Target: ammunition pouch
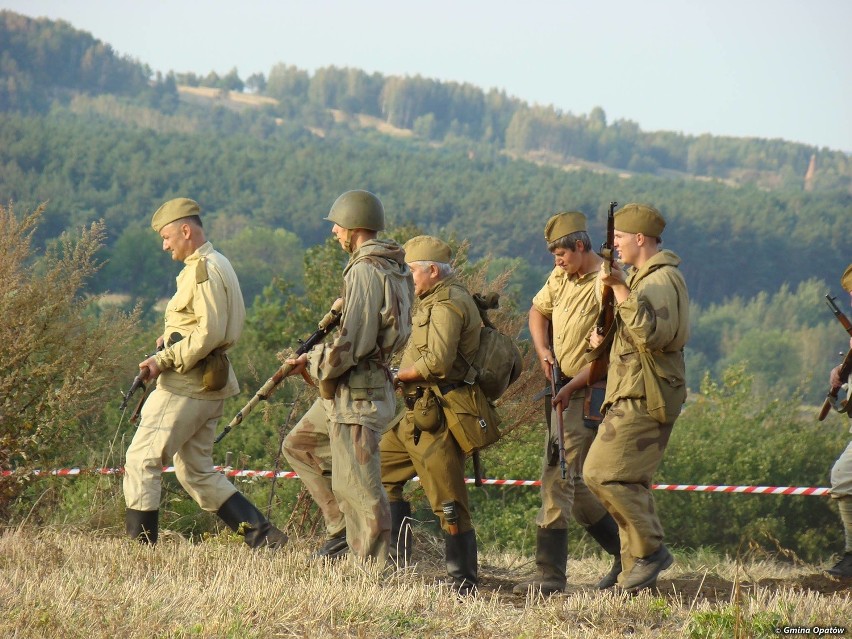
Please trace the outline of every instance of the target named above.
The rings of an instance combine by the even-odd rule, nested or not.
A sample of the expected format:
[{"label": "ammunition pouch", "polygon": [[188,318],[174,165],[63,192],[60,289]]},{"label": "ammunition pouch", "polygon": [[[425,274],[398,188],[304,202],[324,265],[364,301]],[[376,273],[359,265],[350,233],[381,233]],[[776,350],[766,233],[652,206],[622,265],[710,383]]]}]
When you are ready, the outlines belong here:
[{"label": "ammunition pouch", "polygon": [[215,349],[202,360],[202,387],[204,391],[218,391],[224,388],[227,384],[229,379],[230,367],[229,359],[224,351],[219,351]]},{"label": "ammunition pouch", "polygon": [[359,362],[349,373],[348,383],[351,400],[380,401],[387,399],[386,387],[390,377],[389,372],[385,366],[372,360]]},{"label": "ammunition pouch", "polygon": [[583,407],[583,416],[584,426],[591,429],[596,429],[599,425],[603,418],[601,410],[604,401],[606,390],[606,379],[602,379],[585,388]]}]

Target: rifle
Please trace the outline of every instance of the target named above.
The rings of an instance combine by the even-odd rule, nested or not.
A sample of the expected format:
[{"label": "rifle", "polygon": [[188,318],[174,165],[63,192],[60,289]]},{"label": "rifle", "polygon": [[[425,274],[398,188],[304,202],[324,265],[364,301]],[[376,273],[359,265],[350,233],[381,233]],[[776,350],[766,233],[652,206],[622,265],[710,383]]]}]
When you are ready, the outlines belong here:
[{"label": "rifle", "polygon": [[[286,378],[293,369],[292,365],[284,363],[279,368],[261,387],[249,401],[235,416],[214,441],[214,444],[220,442],[232,429],[243,421],[260,401],[267,400],[280,383]],[[318,325],[318,329],[305,340],[300,340],[300,345],[295,352],[295,358],[309,351],[326,337],[339,323],[342,315],[343,299],[339,298],[332,306],[328,313],[322,318]]]},{"label": "rifle", "polygon": [[[614,294],[611,286],[604,286],[602,292],[601,309],[596,321],[595,330],[598,335],[605,336],[610,332],[614,319]],[[617,206],[617,202],[611,200],[608,212],[607,219],[606,237],[605,242],[601,245],[600,254],[604,261],[602,268],[607,276],[611,273],[614,256],[614,212]],[[609,350],[602,348],[597,358],[590,362],[588,386],[606,377],[608,358],[604,355]]]},{"label": "rifle", "polygon": [[[561,404],[556,406],[556,417],[559,461],[561,472],[561,476],[563,480],[567,478],[567,474],[564,441],[564,425],[562,412],[564,408]],[[558,363],[555,360],[551,365],[551,386],[552,398],[556,398],[558,390],[556,386],[557,382],[561,375]]]},{"label": "rifle", "polygon": [[[127,392],[122,394],[123,400],[119,408],[120,411],[125,411],[132,396],[139,388],[143,388],[143,395],[133,412],[129,420],[131,422],[135,422],[141,412],[141,409],[147,396],[145,393],[146,389],[145,383],[150,375],[150,370],[146,367],[139,370],[139,372],[134,378]],[[177,332],[173,332],[168,339],[167,345],[171,346],[183,339],[183,335]],[[146,356],[147,360],[165,347],[165,345],[158,347],[156,351]]]},{"label": "rifle", "polygon": [[[842,387],[829,389],[826,398],[818,416],[818,421],[823,421],[832,407],[838,412],[843,413],[850,413],[852,406],[847,400],[842,400],[838,401],[839,392]],[[836,297],[826,294],[826,301],[835,316],[847,332],[852,336],[852,323],[839,308],[835,303]],[[848,379],[852,373],[852,348],[847,353],[840,367],[839,376],[841,380]]]},{"label": "rifle", "polygon": [[825,294],[826,302],[835,316],[850,336],[852,336],[852,323],[844,314],[835,303],[836,297],[833,297],[829,294]]}]

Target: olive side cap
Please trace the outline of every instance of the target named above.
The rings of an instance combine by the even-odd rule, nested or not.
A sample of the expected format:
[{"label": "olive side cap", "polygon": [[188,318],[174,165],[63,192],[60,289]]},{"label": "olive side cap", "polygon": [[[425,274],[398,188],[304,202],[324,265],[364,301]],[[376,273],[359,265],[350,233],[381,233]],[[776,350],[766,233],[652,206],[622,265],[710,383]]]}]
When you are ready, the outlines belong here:
[{"label": "olive side cap", "polygon": [[852,263],[846,269],[842,276],[840,281],[843,288],[848,292],[852,292]]},{"label": "olive side cap", "polygon": [[616,230],[627,233],[639,233],[652,237],[660,237],[666,225],[665,220],[658,210],[647,204],[630,203],[614,213],[614,226]]},{"label": "olive side cap", "polygon": [[572,233],[583,231],[587,231],[587,218],[583,213],[575,211],[561,212],[554,215],[547,222],[544,233],[546,241],[552,242]]},{"label": "olive side cap", "polygon": [[151,226],[155,232],[159,233],[162,228],[175,221],[184,218],[192,216],[200,216],[200,208],[197,202],[188,198],[175,198],[164,203],[155,213],[152,218]]},{"label": "olive side cap", "polygon": [[425,235],[421,235],[408,240],[403,247],[405,254],[405,261],[408,263],[422,261],[428,261],[440,263],[450,263],[451,259],[451,247],[445,242],[436,237]]}]

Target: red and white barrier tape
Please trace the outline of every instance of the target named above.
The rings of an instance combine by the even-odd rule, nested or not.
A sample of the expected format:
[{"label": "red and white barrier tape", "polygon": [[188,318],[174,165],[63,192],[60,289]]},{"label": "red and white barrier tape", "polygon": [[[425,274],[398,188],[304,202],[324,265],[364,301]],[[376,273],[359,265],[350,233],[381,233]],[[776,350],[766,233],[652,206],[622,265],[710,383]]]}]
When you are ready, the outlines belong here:
[{"label": "red and white barrier tape", "polygon": [[[655,484],[651,487],[656,490],[673,491],[731,493],[789,495],[824,496],[830,494],[830,488],[822,487],[727,486],[717,485]],[[216,466],[216,470],[222,472],[228,477],[298,479],[297,473],[289,471],[253,470],[242,470]],[[46,471],[33,470],[32,475],[45,476],[118,475],[123,473],[123,468],[101,468],[91,469],[69,468]],[[511,486],[540,486],[541,482],[537,480],[491,479],[482,479],[482,485]],[[15,471],[4,470],[0,474],[4,477],[15,475]],[[174,467],[165,467],[162,472],[171,473],[175,471]],[[466,478],[465,483],[475,484],[474,478]],[[412,481],[419,481],[416,476]]]}]

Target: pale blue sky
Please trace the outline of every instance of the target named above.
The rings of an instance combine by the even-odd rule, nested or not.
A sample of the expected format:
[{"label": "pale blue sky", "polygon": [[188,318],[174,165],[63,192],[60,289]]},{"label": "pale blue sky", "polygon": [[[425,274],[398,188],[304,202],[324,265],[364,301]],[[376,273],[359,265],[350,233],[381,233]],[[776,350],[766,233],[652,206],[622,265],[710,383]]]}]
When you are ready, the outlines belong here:
[{"label": "pale blue sky", "polygon": [[140,0],[0,0],[0,7],[28,15],[63,19],[158,71],[226,72],[235,66],[243,79],[283,62],[312,72],[322,66],[355,67],[368,71],[471,83],[484,89],[497,88],[531,103],[548,104],[579,115],[601,105],[609,120],[632,119],[645,131],[666,130],[686,133],[778,138],[852,152],[852,0],[671,0],[547,1],[542,0],[473,2],[383,0],[348,2],[341,0],[213,0],[144,2]]}]

